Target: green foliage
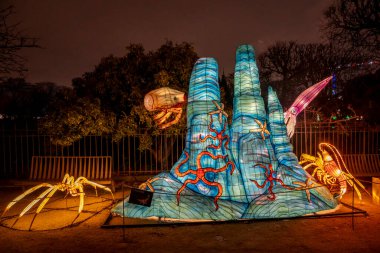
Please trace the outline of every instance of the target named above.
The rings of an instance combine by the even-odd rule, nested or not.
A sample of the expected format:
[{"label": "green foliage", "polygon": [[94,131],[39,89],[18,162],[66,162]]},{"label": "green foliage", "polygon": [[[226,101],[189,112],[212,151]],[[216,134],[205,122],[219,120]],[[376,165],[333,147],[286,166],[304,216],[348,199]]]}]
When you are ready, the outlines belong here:
[{"label": "green foliage", "polygon": [[133,135],[137,133],[138,125],[134,120],[133,117],[128,117],[127,115],[123,114],[120,118],[116,125],[115,123],[114,129],[112,133],[112,140],[115,142],[119,142],[123,137]]},{"label": "green foliage", "polygon": [[183,91],[187,91],[193,65],[198,57],[192,45],[186,42],[176,44],[168,40],[155,51],[147,52],[141,44],[132,44],[127,46],[125,55],[121,57],[111,55],[102,59],[92,72],[86,72],[82,77],[73,79],[72,85],[77,98],[59,103],[54,113],[49,116],[44,123],[44,128],[48,133],[53,135],[53,142],[62,145],[68,145],[84,136],[92,134],[111,134],[114,141],[119,141],[125,136],[138,134],[140,138],[139,150],[151,150],[152,136],[163,133],[170,134],[179,134],[186,124],[184,113],[179,123],[165,130],[160,130],[151,117],[158,112],[148,112],[143,105],[143,99],[146,93],[154,89],[166,86]]},{"label": "green foliage", "polygon": [[100,99],[102,108],[112,111],[118,116],[124,113],[129,114],[134,106],[141,105],[145,94],[154,89],[165,86],[180,90],[187,90],[189,80],[193,65],[198,57],[190,43],[184,42],[180,44],[175,44],[170,41],[168,41],[155,51],[146,52],[141,44],[132,44],[127,47],[126,55],[122,57],[109,56],[102,59],[93,72],[87,72],[80,78],[73,79],[73,86],[77,95],[81,97],[90,97]]},{"label": "green foliage", "polygon": [[71,145],[74,142],[80,139],[84,136],[93,135],[99,135],[112,133],[115,126],[115,115],[111,112],[106,113],[100,109],[100,100],[93,100],[86,98],[78,99],[75,104],[69,105],[65,108],[61,108],[61,110],[53,112],[48,118],[43,121],[41,126],[43,130],[51,136],[52,143],[63,146]]}]

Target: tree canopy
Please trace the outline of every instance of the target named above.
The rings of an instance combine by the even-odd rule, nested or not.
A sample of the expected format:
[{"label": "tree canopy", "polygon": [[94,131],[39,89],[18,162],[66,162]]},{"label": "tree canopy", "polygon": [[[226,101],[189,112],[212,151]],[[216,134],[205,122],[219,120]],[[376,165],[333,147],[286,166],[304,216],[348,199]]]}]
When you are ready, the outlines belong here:
[{"label": "tree canopy", "polygon": [[[258,60],[260,67],[261,75],[264,86],[270,85],[275,88],[284,107],[289,107],[299,94],[305,89],[331,75],[334,75],[334,86],[330,85],[323,90],[309,106],[308,110],[317,111],[320,118],[323,117],[328,119],[332,115],[336,115],[338,111],[343,118],[348,115],[353,116],[353,110],[346,108],[353,105],[350,101],[349,95],[354,97],[355,93],[351,94],[344,92],[349,81],[355,78],[360,79],[360,76],[371,74],[375,71],[378,66],[363,65],[359,64],[354,65],[352,62],[360,62],[363,60],[362,56],[351,50],[346,50],[333,43],[313,43],[301,44],[294,41],[280,41],[272,45],[263,53],[259,56]],[[364,115],[366,111],[360,110]],[[366,85],[361,87],[365,89]]]},{"label": "tree canopy", "polygon": [[[156,50],[147,52],[141,44],[132,44],[127,46],[125,55],[121,57],[111,55],[102,59],[92,72],[86,72],[81,77],[73,79],[73,90],[77,99],[68,101],[55,112],[47,117],[43,125],[47,132],[53,136],[56,143],[68,145],[82,136],[95,133],[95,128],[97,134],[112,134],[114,140],[116,141],[127,135],[141,133],[140,144],[140,149],[149,149],[151,141],[150,137],[161,132],[156,126],[151,116],[159,112],[148,113],[143,106],[143,99],[145,94],[154,89],[167,86],[186,92],[188,88],[189,81],[193,65],[198,57],[192,45],[186,42],[178,44],[171,41],[167,41]],[[177,133],[184,127],[185,121],[183,117],[179,124],[166,130],[166,133]],[[101,113],[105,116],[100,117]]]},{"label": "tree canopy", "polygon": [[380,60],[380,1],[372,0],[338,0],[326,10],[324,14],[326,21],[323,27],[323,31],[326,37],[331,41],[333,41],[341,46],[357,52],[372,60]]},{"label": "tree canopy", "polygon": [[[0,88],[0,112],[3,117],[43,117],[42,126],[46,133],[51,135],[53,142],[62,145],[68,145],[86,135],[99,134],[112,135],[113,140],[117,141],[128,135],[140,134],[140,149],[149,149],[152,143],[151,136],[162,133],[151,117],[158,112],[148,112],[143,105],[144,95],[150,91],[162,87],[168,87],[187,92],[191,71],[198,56],[191,44],[186,42],[178,43],[167,41],[155,50],[148,51],[140,44],[131,44],[126,47],[125,55],[119,56],[110,55],[102,58],[94,69],[72,80],[72,89],[66,88],[58,89],[56,85],[49,83],[31,85],[22,79],[3,79]],[[345,110],[351,115],[356,113],[372,115],[377,109],[378,77],[378,61],[371,61],[372,65],[362,64],[379,57],[379,1],[363,0],[340,0],[333,3],[324,14],[326,18],[322,30],[328,40],[323,43],[299,43],[295,41],[277,41],[258,57],[262,90],[266,92],[265,86],[271,85],[275,88],[284,107],[289,107],[296,97],[306,88],[330,75],[334,74],[334,92],[332,86],[326,87],[308,108],[320,112],[327,117]],[[17,29],[17,25],[9,26],[6,21],[8,16],[12,14],[11,7],[0,12],[3,22],[0,26],[0,60],[10,62],[3,68],[0,61],[0,70],[2,74],[23,69],[23,62],[18,53],[21,48],[36,45],[34,40],[21,35]],[[220,79],[221,95],[227,112],[231,111],[233,94],[233,74],[223,74]],[[165,130],[166,135],[180,132],[185,126],[184,115],[179,123]],[[369,121],[378,122],[374,117],[368,116]],[[359,98],[367,101],[361,103]],[[13,57],[8,59],[7,53]]]},{"label": "tree canopy", "polygon": [[32,84],[27,82],[22,78],[10,78],[0,83],[0,113],[2,118],[11,119],[28,119],[44,117],[57,107],[58,100],[62,97],[70,97],[74,94],[71,94],[72,89],[63,86],[59,86],[53,83],[48,82]]},{"label": "tree canopy", "polygon": [[8,19],[13,13],[14,9],[13,5],[8,7],[0,10],[0,81],[5,80],[15,74],[18,75],[22,75],[26,71],[25,64],[26,59],[20,55],[20,50],[24,48],[34,48],[39,47],[37,44],[37,39],[26,36],[21,33],[19,29],[19,24],[9,24]]},{"label": "tree canopy", "polygon": [[[371,0],[337,0],[328,7],[324,13],[325,19],[322,28],[323,36],[328,39],[323,43],[312,43],[302,44],[295,41],[279,41],[268,47],[266,51],[259,56],[259,62],[262,80],[265,86],[270,85],[274,86],[284,107],[288,107],[304,89],[330,75],[334,75],[333,84],[325,88],[309,106],[309,110],[316,111],[328,118],[332,115],[344,117],[348,115],[353,116],[359,113],[369,122],[378,122],[371,116],[377,102],[370,97],[377,97],[377,86],[379,86],[378,72],[379,54],[380,45],[379,41],[380,21],[380,2]],[[366,99],[360,94],[366,94],[370,91],[375,93]],[[359,80],[368,80],[366,85]],[[363,99],[362,103],[357,102],[359,97]],[[361,84],[355,88],[353,84]]]}]

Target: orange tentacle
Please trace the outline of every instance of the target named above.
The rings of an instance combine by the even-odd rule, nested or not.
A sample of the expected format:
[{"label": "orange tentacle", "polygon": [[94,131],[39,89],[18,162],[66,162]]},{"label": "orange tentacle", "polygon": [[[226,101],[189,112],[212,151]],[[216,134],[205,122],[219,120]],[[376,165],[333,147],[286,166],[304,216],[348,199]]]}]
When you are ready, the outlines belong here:
[{"label": "orange tentacle", "polygon": [[264,188],[264,187],[268,181],[269,180],[265,180],[262,185],[259,185],[257,181],[252,179],[249,180],[252,181],[257,187],[261,189]]},{"label": "orange tentacle", "polygon": [[177,192],[176,196],[177,200],[177,205],[179,205],[180,199],[180,195],[183,190],[184,190],[187,185],[188,184],[190,183],[195,185],[200,179],[198,178],[194,179],[187,179],[182,186]]},{"label": "orange tentacle", "polygon": [[207,139],[211,138],[212,140],[216,140],[217,138],[211,135],[207,135],[203,138],[202,139],[201,135],[200,133],[199,138],[201,142],[205,142]]},{"label": "orange tentacle", "polygon": [[222,172],[226,170],[227,170],[228,166],[231,165],[231,176],[235,168],[235,164],[233,162],[229,161],[223,166],[223,167],[215,169],[216,168],[207,167],[209,168],[203,168],[204,172],[204,173],[211,172],[217,173]]},{"label": "orange tentacle", "polygon": [[218,188],[218,193],[215,197],[214,199],[214,203],[216,208],[216,212],[217,211],[219,207],[218,203],[217,203],[219,198],[220,198],[223,193],[223,189],[220,183],[216,182],[212,182],[208,181],[204,176],[201,180],[205,183],[210,186],[214,186]]},{"label": "orange tentacle", "polygon": [[177,176],[182,177],[191,173],[192,174],[194,174],[192,170],[188,170],[185,172],[181,172],[179,171],[180,167],[188,161],[189,157],[189,156],[188,152],[184,151],[184,152],[186,156],[186,158],[176,167],[174,171]]}]

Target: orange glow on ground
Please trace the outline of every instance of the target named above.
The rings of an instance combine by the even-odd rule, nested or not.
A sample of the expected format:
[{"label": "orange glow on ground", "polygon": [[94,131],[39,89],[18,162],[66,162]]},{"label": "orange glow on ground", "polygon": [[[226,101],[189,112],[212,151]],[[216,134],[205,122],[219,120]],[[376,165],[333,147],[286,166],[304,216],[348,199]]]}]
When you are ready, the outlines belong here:
[{"label": "orange glow on ground", "polygon": [[380,178],[374,177],[372,177],[372,195],[373,203],[379,205],[380,205]]}]

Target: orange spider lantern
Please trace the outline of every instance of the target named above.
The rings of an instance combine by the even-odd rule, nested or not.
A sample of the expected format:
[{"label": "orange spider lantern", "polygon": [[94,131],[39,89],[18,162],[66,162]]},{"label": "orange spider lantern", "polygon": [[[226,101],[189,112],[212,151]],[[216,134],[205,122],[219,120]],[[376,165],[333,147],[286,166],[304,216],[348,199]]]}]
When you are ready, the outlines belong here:
[{"label": "orange spider lantern", "polygon": [[[145,108],[149,111],[161,111],[156,114],[153,118],[157,124],[162,130],[172,125],[177,123],[180,119],[182,114],[182,107],[186,100],[186,96],[184,92],[165,87],[153,90],[146,94],[144,98],[144,104]],[[170,121],[166,122],[172,115],[172,113],[175,118]]]}]

